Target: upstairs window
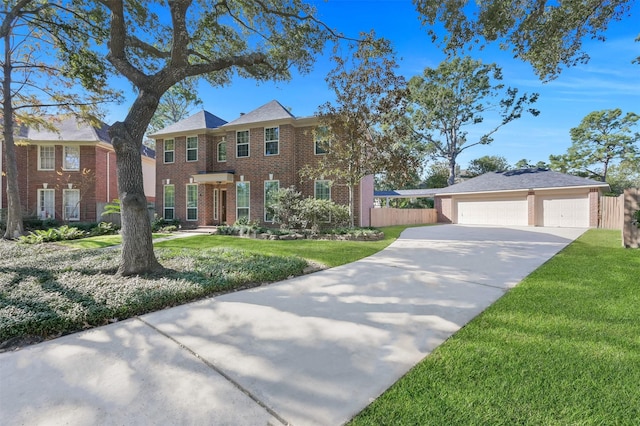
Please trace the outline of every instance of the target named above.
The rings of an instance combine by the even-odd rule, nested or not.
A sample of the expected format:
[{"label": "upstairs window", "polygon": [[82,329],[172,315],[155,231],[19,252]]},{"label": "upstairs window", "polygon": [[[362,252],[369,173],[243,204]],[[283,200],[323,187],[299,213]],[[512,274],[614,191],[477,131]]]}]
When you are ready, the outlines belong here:
[{"label": "upstairs window", "polygon": [[279,155],[279,127],[274,127],[272,128],[265,128],[265,155]]},{"label": "upstairs window", "polygon": [[218,142],[217,151],[218,162],[226,162],[227,158],[227,147],[226,140],[223,139],[219,144]]},{"label": "upstairs window", "polygon": [[249,157],[249,130],[243,131],[238,131],[236,137],[237,152],[236,155],[238,158],[243,157]]},{"label": "upstairs window", "polygon": [[38,146],[38,170],[55,170],[55,146],[51,145],[52,146]]},{"label": "upstairs window", "polygon": [[327,127],[322,127],[318,127],[315,132],[315,142],[314,140],[315,148],[315,154],[320,155],[327,154],[330,142],[329,136]]},{"label": "upstairs window", "polygon": [[76,171],[80,169],[80,148],[77,146],[64,146],[63,151],[63,170],[68,171]]},{"label": "upstairs window", "polygon": [[198,160],[198,137],[197,136],[193,137],[186,137],[186,161],[190,162],[194,162]]},{"label": "upstairs window", "polygon": [[175,144],[173,139],[167,139],[165,140],[164,141],[164,163],[174,163],[175,148]]}]

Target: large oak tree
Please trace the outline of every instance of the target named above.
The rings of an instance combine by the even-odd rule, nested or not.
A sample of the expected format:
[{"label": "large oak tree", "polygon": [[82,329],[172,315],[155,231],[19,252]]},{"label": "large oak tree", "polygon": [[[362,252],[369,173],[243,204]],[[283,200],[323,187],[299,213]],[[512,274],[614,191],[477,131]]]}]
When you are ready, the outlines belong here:
[{"label": "large oak tree", "polygon": [[118,73],[129,81],[137,92],[126,118],[111,125],[110,134],[116,154],[123,237],[122,254],[118,274],[129,275],[158,271],[162,269],[153,252],[151,232],[143,186],[140,150],[145,132],[163,95],[172,87],[185,79],[201,76],[214,86],[229,84],[235,75],[260,81],[289,79],[293,68],[306,73],[332,33],[314,17],[314,9],[302,0],[242,0],[208,1],[174,0],[166,2],[107,0],[96,2],[84,2],[84,9],[109,31],[106,58]]}]

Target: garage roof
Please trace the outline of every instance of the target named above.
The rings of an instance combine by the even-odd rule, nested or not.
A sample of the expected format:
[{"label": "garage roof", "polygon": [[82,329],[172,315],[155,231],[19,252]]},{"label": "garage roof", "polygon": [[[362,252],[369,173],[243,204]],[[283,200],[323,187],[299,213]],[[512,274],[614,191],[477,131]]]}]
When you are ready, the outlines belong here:
[{"label": "garage roof", "polygon": [[530,168],[499,172],[490,172],[451,186],[438,190],[436,195],[467,193],[510,191],[533,189],[547,189],[581,187],[596,187],[607,188],[610,186],[606,183],[541,168]]}]

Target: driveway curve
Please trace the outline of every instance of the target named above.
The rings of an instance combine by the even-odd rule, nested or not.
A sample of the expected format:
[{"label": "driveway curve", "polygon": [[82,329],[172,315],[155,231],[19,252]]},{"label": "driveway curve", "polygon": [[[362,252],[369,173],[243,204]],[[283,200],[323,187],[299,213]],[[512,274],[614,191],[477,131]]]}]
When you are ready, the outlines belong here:
[{"label": "driveway curve", "polygon": [[579,236],[586,229],[493,227],[441,225],[409,228],[385,250],[354,263],[254,289],[237,292],[162,311],[0,355],[0,415],[3,424],[126,424],[340,425],[349,420],[429,353],[530,273]]}]

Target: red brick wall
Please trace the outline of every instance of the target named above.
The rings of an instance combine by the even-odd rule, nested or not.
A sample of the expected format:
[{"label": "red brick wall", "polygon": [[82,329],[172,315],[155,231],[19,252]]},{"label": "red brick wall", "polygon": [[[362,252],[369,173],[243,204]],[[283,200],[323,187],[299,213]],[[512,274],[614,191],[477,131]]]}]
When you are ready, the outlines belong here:
[{"label": "red brick wall", "polygon": [[[213,224],[213,191],[214,187],[227,189],[227,224],[233,224],[236,220],[236,183],[217,186],[206,184],[199,184],[198,222],[186,222],[186,186],[190,176],[199,172],[233,172],[237,183],[243,176],[245,182],[250,182],[250,219],[262,222],[264,218],[264,181],[269,180],[271,173],[274,180],[278,180],[281,188],[293,186],[305,196],[312,197],[314,193],[314,185],[312,180],[301,181],[299,170],[305,164],[317,164],[319,156],[315,155],[313,127],[296,128],[289,124],[279,125],[279,154],[265,156],[264,135],[264,126],[239,129],[249,131],[249,157],[236,158],[236,130],[227,131],[224,135],[227,143],[227,162],[217,162],[217,144],[222,140],[223,134],[214,135],[199,135],[199,157],[196,163],[186,163],[186,137],[175,137],[175,160],[173,164],[164,164],[164,142],[161,138],[156,141],[157,151],[156,174],[156,211],[161,216],[163,212],[163,204],[164,184],[168,178],[171,184],[175,184],[176,218],[180,218],[184,227]],[[333,201],[343,204],[348,204],[348,192],[346,187],[334,185],[331,190]],[[355,188],[356,222],[360,216],[358,188]]]}]

